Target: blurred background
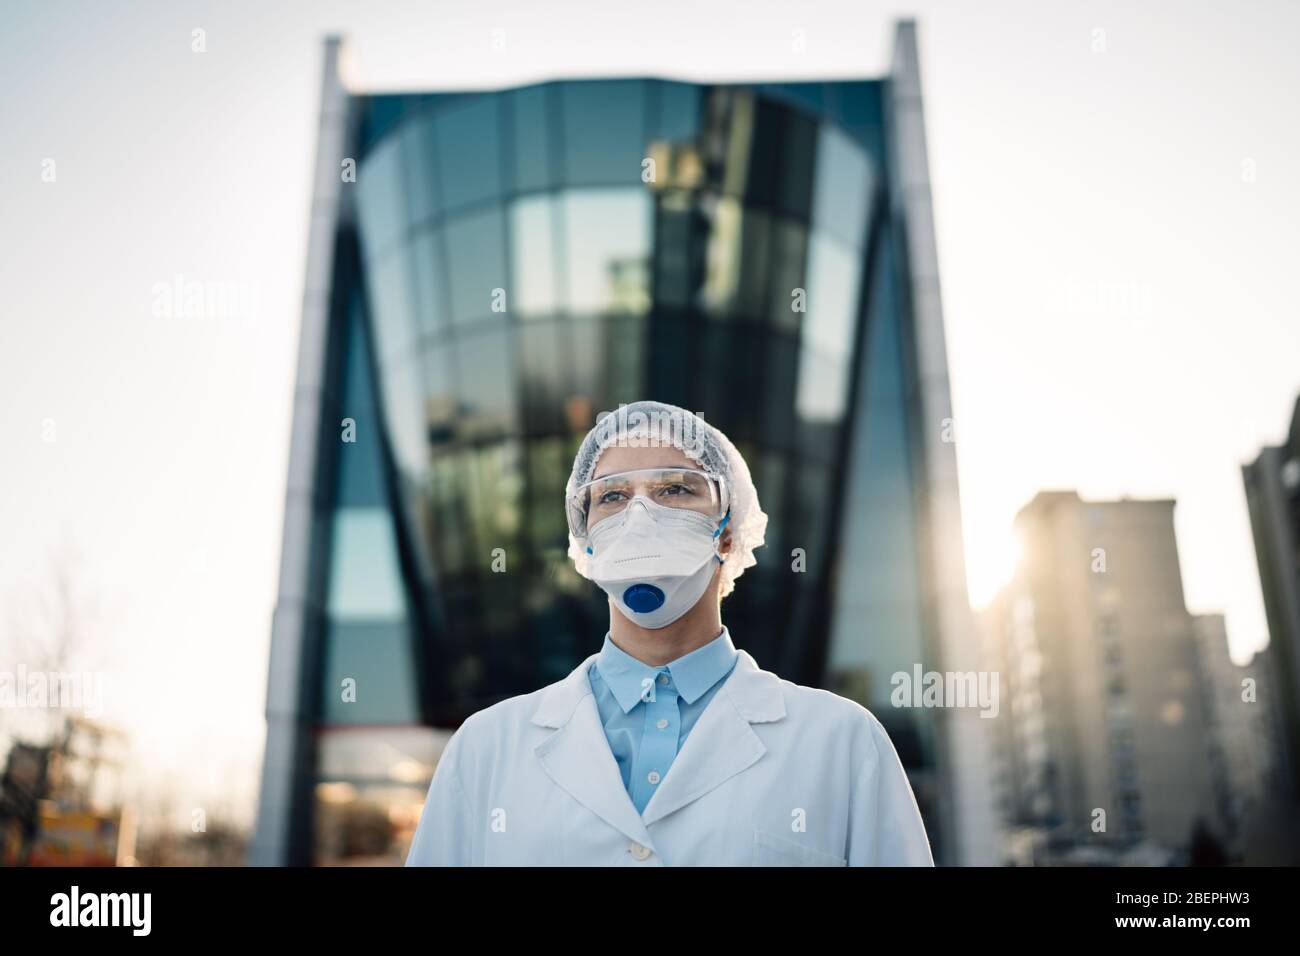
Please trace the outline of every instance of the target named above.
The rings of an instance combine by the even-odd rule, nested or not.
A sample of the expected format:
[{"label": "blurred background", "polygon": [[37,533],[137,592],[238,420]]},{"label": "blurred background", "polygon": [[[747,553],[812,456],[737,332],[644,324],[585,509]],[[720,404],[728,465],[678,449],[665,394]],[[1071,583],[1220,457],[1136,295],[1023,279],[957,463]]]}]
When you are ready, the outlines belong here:
[{"label": "blurred background", "polygon": [[[730,435],[748,461],[770,522],[766,544],[723,607],[730,634],[769,671],[859,700],[884,722],[910,775],[939,862],[950,865],[1289,865],[1300,862],[1300,328],[1290,261],[1300,242],[1300,133],[1289,106],[1300,86],[1295,5],[940,3],[661,4],[163,3],[7,3],[0,15],[1,156],[0,481],[0,860],[9,865],[400,865],[442,746],[469,713],[563,677],[604,639],[608,605],[568,564],[562,492],[577,444],[601,414],[643,397],[688,407]],[[941,685],[990,688],[981,702],[898,692],[935,675]]]}]

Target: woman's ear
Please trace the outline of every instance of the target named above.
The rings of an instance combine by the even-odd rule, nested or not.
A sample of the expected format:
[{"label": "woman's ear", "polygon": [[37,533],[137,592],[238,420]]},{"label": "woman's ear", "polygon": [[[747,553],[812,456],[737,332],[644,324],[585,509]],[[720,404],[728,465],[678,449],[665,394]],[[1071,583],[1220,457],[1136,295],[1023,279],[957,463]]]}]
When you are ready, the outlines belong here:
[{"label": "woman's ear", "polygon": [[732,537],[730,528],[726,528],[723,532],[720,539],[719,549],[720,553],[729,554],[731,549]]}]

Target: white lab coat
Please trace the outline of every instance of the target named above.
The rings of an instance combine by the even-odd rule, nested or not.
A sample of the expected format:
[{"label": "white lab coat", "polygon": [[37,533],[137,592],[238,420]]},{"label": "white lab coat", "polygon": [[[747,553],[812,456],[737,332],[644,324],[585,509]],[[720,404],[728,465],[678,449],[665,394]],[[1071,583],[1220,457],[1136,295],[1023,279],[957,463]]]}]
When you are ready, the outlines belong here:
[{"label": "white lab coat", "polygon": [[861,705],[824,690],[797,685],[759,668],[751,655],[741,649],[735,666],[698,720],[642,815],[630,800],[601,723],[587,673],[594,654],[560,681],[532,693],[511,698],[472,715],[451,737],[437,766],[406,865],[749,866],[934,865],[917,803],[892,744],[880,722]]}]

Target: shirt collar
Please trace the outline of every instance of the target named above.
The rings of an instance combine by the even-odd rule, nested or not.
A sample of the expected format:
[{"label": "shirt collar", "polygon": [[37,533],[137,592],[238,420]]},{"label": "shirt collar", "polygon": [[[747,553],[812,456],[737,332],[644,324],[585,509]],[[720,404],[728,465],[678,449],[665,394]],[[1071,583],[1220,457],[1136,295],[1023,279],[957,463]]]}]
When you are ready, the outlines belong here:
[{"label": "shirt collar", "polygon": [[633,657],[614,644],[608,632],[596,660],[597,670],[614,695],[625,714],[641,701],[646,680],[653,681],[662,670],[667,669],[680,696],[691,704],[731,671],[737,659],[738,653],[725,626],[717,637],[699,648],[665,665],[656,668]]}]

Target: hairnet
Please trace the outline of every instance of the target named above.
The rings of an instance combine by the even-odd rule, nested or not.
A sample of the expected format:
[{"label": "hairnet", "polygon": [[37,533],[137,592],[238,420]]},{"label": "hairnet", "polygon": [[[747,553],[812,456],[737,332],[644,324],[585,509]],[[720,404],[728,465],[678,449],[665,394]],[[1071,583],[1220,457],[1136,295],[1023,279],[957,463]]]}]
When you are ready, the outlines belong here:
[{"label": "hairnet", "polygon": [[[762,510],[747,464],[732,443],[722,432],[687,410],[660,402],[640,401],[625,405],[599,419],[580,445],[566,490],[568,495],[593,478],[599,456],[608,448],[623,439],[646,439],[648,444],[675,446],[704,470],[721,475],[726,482],[730,496],[730,545],[721,569],[720,595],[725,596],[733,591],[735,579],[757,562],[753,552],[763,544],[768,517]],[[586,552],[586,542],[569,533],[569,553],[579,574],[587,578],[590,556]]]}]

